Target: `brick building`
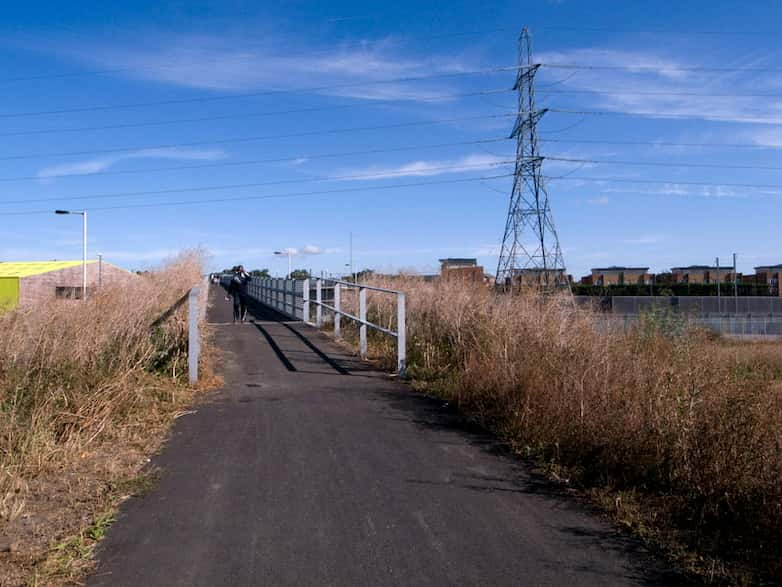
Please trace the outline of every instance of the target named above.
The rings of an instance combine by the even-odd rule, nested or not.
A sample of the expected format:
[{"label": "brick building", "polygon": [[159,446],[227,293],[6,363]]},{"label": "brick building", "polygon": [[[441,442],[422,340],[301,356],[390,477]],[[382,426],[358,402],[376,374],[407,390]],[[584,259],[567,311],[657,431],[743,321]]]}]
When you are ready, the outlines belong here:
[{"label": "brick building", "polygon": [[521,286],[539,287],[542,286],[563,286],[567,284],[571,277],[565,274],[564,269],[545,269],[527,268],[525,269],[517,269],[513,271],[514,283]]},{"label": "brick building", "polygon": [[649,271],[649,267],[634,267],[612,266],[604,268],[595,268],[591,269],[591,284],[598,286],[639,285],[648,285],[653,278]]},{"label": "brick building", "polygon": [[766,283],[769,287],[772,295],[782,296],[782,288],[779,287],[782,282],[782,264],[777,265],[763,266],[755,267],[756,278],[758,283]]},{"label": "brick building", "polygon": [[447,258],[445,259],[440,259],[441,267],[440,275],[442,280],[446,282],[451,282],[456,281],[474,283],[484,283],[484,267],[477,265],[477,259],[473,258]]},{"label": "brick building", "polygon": [[[7,310],[18,306],[23,307],[43,302],[59,299],[82,299],[82,261],[51,261],[49,262],[0,262],[0,310]],[[100,284],[111,285],[125,282],[135,277],[132,273],[105,262],[87,261],[87,275],[88,293]]]},{"label": "brick building", "polygon": [[734,273],[732,267],[715,267],[703,265],[694,265],[685,267],[675,267],[671,269],[674,283],[681,284],[703,284],[732,283],[734,280]]}]

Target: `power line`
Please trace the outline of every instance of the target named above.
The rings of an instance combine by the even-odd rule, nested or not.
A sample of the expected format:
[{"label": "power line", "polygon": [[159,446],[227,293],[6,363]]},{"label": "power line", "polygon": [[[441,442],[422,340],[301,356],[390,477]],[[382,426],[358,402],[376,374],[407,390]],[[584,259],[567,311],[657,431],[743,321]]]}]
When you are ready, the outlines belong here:
[{"label": "power line", "polygon": [[782,72],[782,68],[734,67],[685,66],[672,65],[670,66],[620,65],[599,65],[579,64],[557,63],[541,63],[537,66],[554,69],[585,70],[609,70],[624,71],[633,73],[646,72],[703,72],[710,73],[731,72],[754,73],[777,73]]},{"label": "power line", "polygon": [[698,147],[721,148],[739,148],[758,149],[765,150],[782,148],[782,145],[776,146],[755,144],[751,143],[707,143],[685,142],[655,141],[615,141],[600,139],[556,139],[540,138],[538,142],[569,144],[591,144],[604,145],[627,146],[679,147]]},{"label": "power line", "polygon": [[681,31],[677,31],[661,29],[616,29],[597,27],[578,27],[556,26],[544,26],[540,29],[547,30],[554,30],[584,32],[615,33],[640,34],[659,34],[680,35],[733,36],[778,36],[778,32],[762,31],[701,31],[693,30]]},{"label": "power line", "polygon": [[0,177],[0,182],[31,181],[39,181],[46,178],[57,179],[73,177],[84,177],[143,174],[166,171],[192,170],[196,169],[244,166],[271,163],[295,162],[303,160],[313,160],[365,155],[428,149],[487,144],[507,141],[508,137],[497,137],[467,141],[419,145],[412,145],[391,148],[336,152],[317,154],[303,154],[295,156],[247,160],[211,162],[199,164],[168,166],[138,169],[70,173],[65,173],[46,176],[36,175],[32,176]]},{"label": "power line", "polygon": [[[106,75],[125,73],[142,72],[152,70],[181,67],[180,63],[171,62],[158,64],[153,68],[134,67],[120,68],[109,68],[105,69],[63,73],[49,73],[0,79],[0,84],[7,84],[19,82],[63,78],[71,78]],[[431,35],[419,35],[406,37],[405,41],[433,40],[453,37],[486,35],[514,30],[508,27],[493,28],[480,31],[461,31]],[[365,40],[353,43],[341,43],[335,46],[337,52],[356,48],[371,49]],[[321,55],[332,55],[336,52],[334,47],[333,49],[306,52],[306,57]]]},{"label": "power line", "polygon": [[[412,175],[408,169],[403,171],[389,171],[366,174],[357,174],[337,176],[321,176],[242,183],[172,188],[157,190],[148,190],[106,193],[85,195],[57,196],[42,198],[0,201],[0,205],[11,205],[28,203],[107,199],[159,195],[177,193],[186,193],[221,190],[226,189],[244,189],[275,185],[331,181],[369,180]],[[515,163],[515,159],[485,163],[428,167],[425,172],[467,171],[489,167],[496,167]]]},{"label": "power line", "polygon": [[[499,179],[512,176],[512,174],[497,175],[447,180],[439,180],[424,182],[415,182],[371,187],[347,188],[328,190],[299,192],[254,196],[177,201],[157,203],[135,204],[99,207],[93,207],[89,209],[90,212],[99,211],[124,209],[186,206],[213,203],[223,203],[228,202],[303,197],[317,195],[326,195],[357,192],[371,190],[372,192],[413,187],[449,184],[454,184]],[[29,210],[25,211],[0,212],[0,216],[14,216],[52,214],[52,210]]]},{"label": "power line", "polygon": [[615,183],[634,183],[651,184],[674,185],[684,185],[714,187],[728,187],[758,189],[782,189],[782,184],[761,184],[727,183],[702,182],[675,180],[653,180],[605,177],[546,177],[547,180],[572,181],[585,181]]},{"label": "power line", "polygon": [[551,156],[545,156],[544,159],[554,161],[578,163],[641,166],[677,167],[694,168],[738,169],[753,170],[782,171],[782,166],[741,165],[714,163],[659,162],[653,161],[610,160],[570,158]]},{"label": "power line", "polygon": [[[336,110],[360,107],[371,107],[383,105],[389,102],[406,101],[407,97],[399,97],[379,99],[359,104],[344,104],[272,111],[249,113],[220,115],[131,123],[122,123],[98,126],[62,128],[39,129],[1,133],[0,137],[7,137],[59,133],[72,133],[158,126],[199,122],[251,118]],[[438,102],[451,99],[480,96],[509,92],[509,89],[494,89],[473,92],[446,94],[417,99],[420,102]]]},{"label": "power line", "polygon": [[483,75],[517,70],[519,66],[498,66],[483,69],[413,76],[408,76],[388,79],[345,83],[311,87],[267,90],[218,96],[211,95],[177,99],[107,105],[97,105],[42,111],[0,113],[0,119],[79,113],[159,106],[220,101],[263,96],[285,94],[295,94],[320,93],[335,90],[394,83],[404,83],[428,80],[461,77],[475,75]]},{"label": "power line", "polygon": [[602,90],[574,89],[560,90],[556,89],[554,90],[543,90],[543,93],[552,94],[586,94],[616,96],[628,95],[649,96],[669,96],[692,97],[766,97],[773,98],[782,97],[782,93],[710,93],[688,92],[652,91],[627,91],[619,89],[613,90]]},{"label": "power line", "polygon": [[4,156],[0,157],[0,161],[89,155],[121,153],[138,151],[170,149],[175,148],[238,143],[325,135],[412,127],[478,120],[513,117],[517,114],[511,113],[440,119],[436,119],[381,125],[340,128],[273,135],[266,135],[234,138],[153,145],[63,152],[37,153]]},{"label": "power line", "polygon": [[[714,116],[706,114],[683,114],[648,111],[596,110],[581,110],[557,108],[547,108],[546,111],[564,114],[606,116],[632,116],[656,118],[669,119],[690,119],[697,118],[698,120],[718,122],[761,122],[754,118],[750,117],[746,118],[723,116]],[[742,108],[742,112],[751,116],[764,117],[768,118],[768,113],[753,111],[748,111]],[[782,115],[777,115],[780,120],[782,120]],[[770,119],[768,123],[774,123]]]}]

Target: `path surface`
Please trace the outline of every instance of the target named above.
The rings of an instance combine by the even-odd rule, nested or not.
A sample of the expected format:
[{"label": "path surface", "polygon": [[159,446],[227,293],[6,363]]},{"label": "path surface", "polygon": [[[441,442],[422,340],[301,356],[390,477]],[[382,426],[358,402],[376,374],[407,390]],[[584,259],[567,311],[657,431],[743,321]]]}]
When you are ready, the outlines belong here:
[{"label": "path surface", "polygon": [[216,326],[216,342],[223,353],[225,386],[174,425],[170,441],[153,463],[163,471],[156,487],[144,496],[127,501],[98,552],[99,566],[87,583],[94,586],[251,585],[585,585],[671,584],[673,578],[631,541],[618,537],[611,528],[530,476],[519,462],[503,454],[491,437],[469,428],[441,402],[415,395],[404,386],[366,368],[342,352],[323,335],[302,324],[281,322],[269,311],[255,311],[256,324],[230,325],[230,304],[214,289],[208,317]]}]

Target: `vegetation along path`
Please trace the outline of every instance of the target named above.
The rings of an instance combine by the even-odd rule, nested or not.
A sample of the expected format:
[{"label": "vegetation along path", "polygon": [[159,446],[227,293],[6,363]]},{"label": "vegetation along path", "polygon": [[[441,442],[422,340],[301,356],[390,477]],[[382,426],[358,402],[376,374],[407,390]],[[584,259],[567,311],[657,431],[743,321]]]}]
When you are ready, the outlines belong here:
[{"label": "vegetation along path", "polygon": [[88,585],[236,585],[279,584],[380,585],[403,584],[580,585],[671,584],[673,577],[640,547],[531,476],[520,462],[504,454],[492,437],[471,428],[439,401],[428,399],[351,358],[321,334],[303,324],[286,322],[265,310],[255,308],[251,324],[230,324],[231,308],[217,288],[212,289],[209,316],[222,357],[224,386],[192,413],[179,419],[166,447],[153,463],[162,470],[156,486],[146,494],[127,501],[98,552],[98,565]]}]

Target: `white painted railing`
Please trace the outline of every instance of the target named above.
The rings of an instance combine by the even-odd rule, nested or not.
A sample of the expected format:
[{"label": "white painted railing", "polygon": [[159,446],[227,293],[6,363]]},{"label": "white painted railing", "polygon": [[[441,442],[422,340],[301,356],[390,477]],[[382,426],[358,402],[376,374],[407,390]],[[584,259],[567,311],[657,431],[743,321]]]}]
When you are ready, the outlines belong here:
[{"label": "white painted railing", "polygon": [[[404,292],[355,283],[329,279],[315,279],[315,300],[310,299],[311,295],[310,280],[304,280],[303,295],[303,321],[319,328],[323,326],[323,308],[333,315],[334,338],[341,338],[341,318],[344,317],[359,324],[359,351],[362,357],[367,357],[367,329],[371,328],[397,339],[397,368],[400,375],[404,375],[406,364],[406,300]],[[396,296],[397,316],[397,326],[395,331],[371,322],[367,321],[367,291],[371,291]],[[348,289],[354,289],[358,291],[358,317],[342,310],[342,291]],[[323,290],[333,290],[333,300],[332,305],[323,301]],[[315,306],[315,321],[311,322],[311,305]]]},{"label": "white painted railing", "polygon": [[[342,317],[359,323],[359,351],[362,357],[367,357],[367,330],[371,328],[397,339],[397,366],[399,374],[404,374],[406,363],[406,324],[405,293],[398,291],[376,287],[363,284],[329,279],[313,279],[297,280],[265,278],[253,278],[247,285],[247,293],[250,298],[294,320],[301,320],[310,325],[321,328],[324,321],[324,310],[333,316],[334,334],[336,338],[341,338],[341,321]],[[397,316],[397,328],[393,330],[367,320],[367,291],[396,296]],[[348,289],[358,290],[358,317],[343,310],[342,303],[342,292]],[[221,282],[226,289],[230,282],[230,276],[223,276]],[[314,281],[315,299],[310,295]],[[315,320],[312,320],[312,306],[315,306]]]}]

